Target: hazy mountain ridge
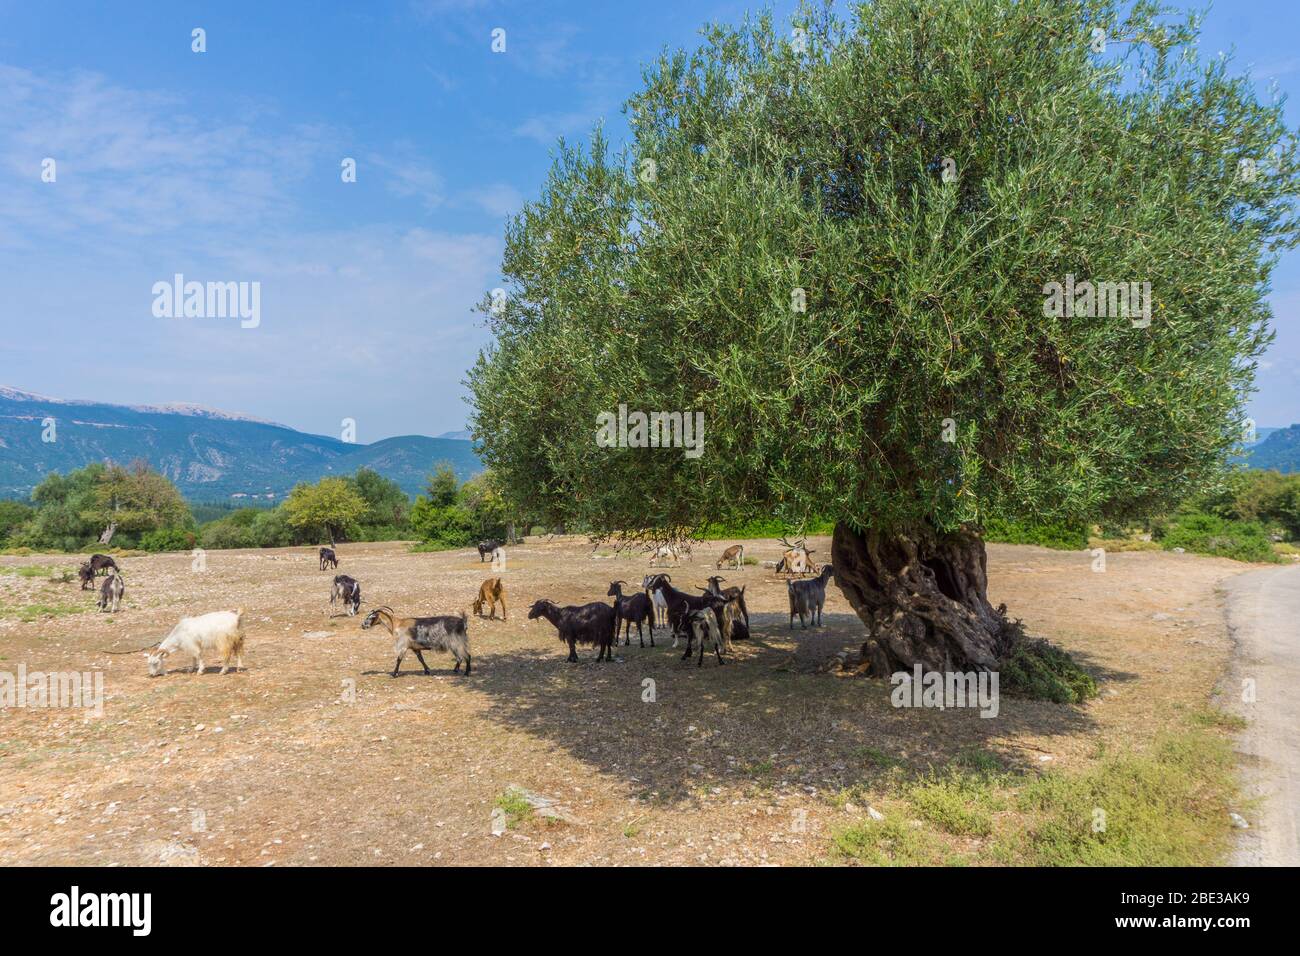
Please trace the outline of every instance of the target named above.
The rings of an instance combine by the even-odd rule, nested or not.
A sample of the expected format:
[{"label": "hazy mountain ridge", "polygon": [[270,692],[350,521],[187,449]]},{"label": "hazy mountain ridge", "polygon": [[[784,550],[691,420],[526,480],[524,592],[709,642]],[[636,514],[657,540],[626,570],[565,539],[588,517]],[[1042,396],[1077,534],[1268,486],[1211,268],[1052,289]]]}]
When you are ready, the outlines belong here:
[{"label": "hazy mountain ridge", "polygon": [[1269,434],[1256,444],[1245,454],[1244,459],[1248,466],[1259,469],[1274,469],[1285,473],[1300,472],[1300,424],[1293,424],[1288,427],[1269,430]]},{"label": "hazy mountain ridge", "polygon": [[[305,433],[271,422],[194,405],[128,406],[80,400],[61,400],[0,386],[0,497],[25,497],[48,473],[64,473],[96,461],[130,462],[142,458],[173,481],[191,500],[223,500],[235,495],[284,496],[297,482],[353,473],[364,465],[395,481],[411,495],[418,492],[437,461],[447,460],[462,480],[483,470],[468,441],[402,435],[366,445]],[[44,441],[46,418],[54,419],[54,441]]]}]

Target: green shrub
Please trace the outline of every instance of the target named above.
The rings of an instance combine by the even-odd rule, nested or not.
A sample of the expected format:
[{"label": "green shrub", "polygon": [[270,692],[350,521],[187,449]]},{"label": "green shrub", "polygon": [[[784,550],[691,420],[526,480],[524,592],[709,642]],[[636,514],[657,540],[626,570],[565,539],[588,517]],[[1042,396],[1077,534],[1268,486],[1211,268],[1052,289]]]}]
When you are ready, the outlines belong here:
[{"label": "green shrub", "polygon": [[1271,541],[1263,526],[1254,521],[1231,520],[1212,514],[1197,511],[1179,512],[1162,530],[1161,544],[1167,551],[1180,547],[1187,551],[1250,562],[1275,562],[1279,560],[1273,549]]},{"label": "green shrub", "polygon": [[999,688],[1013,694],[1065,704],[1079,703],[1098,694],[1095,679],[1080,667],[1068,653],[1044,640],[1020,639],[1009,656],[1000,663]]},{"label": "green shrub", "polygon": [[1082,525],[1075,527],[1057,523],[1035,523],[1005,520],[1000,518],[989,518],[984,522],[983,535],[985,541],[1015,544],[1030,544],[1060,550],[1085,550],[1088,546],[1087,528]]},{"label": "green shrub", "polygon": [[191,550],[196,545],[197,537],[194,532],[176,528],[165,528],[143,533],[140,538],[139,547],[147,552],[167,552]]}]

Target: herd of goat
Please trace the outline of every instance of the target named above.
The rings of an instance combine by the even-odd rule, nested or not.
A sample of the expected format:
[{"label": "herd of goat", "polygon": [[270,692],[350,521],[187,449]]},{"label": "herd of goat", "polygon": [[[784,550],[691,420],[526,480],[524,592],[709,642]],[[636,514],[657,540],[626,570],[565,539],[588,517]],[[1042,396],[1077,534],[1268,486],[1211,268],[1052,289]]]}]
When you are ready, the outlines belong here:
[{"label": "herd of goat", "polygon": [[[743,587],[722,587],[725,578],[715,574],[693,594],[676,589],[668,573],[656,571],[644,575],[640,590],[627,591],[628,581],[612,581],[605,596],[614,598],[612,605],[601,600],[581,605],[560,605],[546,598],[533,602],[527,616],[531,620],[545,617],[568,647],[568,662],[578,662],[577,645],[597,647],[596,661],[611,661],[622,628],[624,646],[630,646],[631,626],[636,625],[640,647],[645,648],[645,625],[649,625],[650,647],[655,647],[655,627],[669,627],[674,649],[685,640],[684,660],[690,660],[698,646],[698,667],[711,647],[720,666],[733,649],[733,642],[750,638],[750,618]],[[360,623],[363,630],[381,626],[395,639],[393,677],[397,677],[407,652],[413,653],[427,674],[431,673],[422,651],[449,653],[455,658],[454,673],[470,674],[472,666],[468,633],[468,614],[401,617],[387,604],[374,607]],[[204,672],[204,654],[220,657],[224,675],[233,659],[240,669],[244,643],[242,609],[183,618],[157,646],[145,649],[150,676],[163,675],[169,655],[192,658],[197,673]],[[821,626],[827,584],[834,572],[830,564],[818,568],[803,540],[794,545],[782,538],[786,550],[775,566],[777,573],[816,574],[813,578],[787,579],[791,630],[797,615],[802,626]],[[123,575],[112,557],[97,553],[78,569],[83,591],[92,585],[100,571],[107,575],[100,587],[98,605],[103,611],[118,612],[125,589]],[[500,576],[484,580],[472,605],[474,616],[494,619],[499,604],[503,621],[507,619],[505,586]],[[331,589],[330,606],[340,603],[346,616],[358,615],[362,601],[360,582],[346,574],[335,574]],[[668,545],[652,550],[651,568],[690,557],[689,546]],[[715,564],[715,570],[744,567],[744,545],[728,547]],[[338,570],[339,560],[334,548],[319,548],[320,570]],[[502,543],[490,540],[477,544],[481,561],[498,558]]]}]

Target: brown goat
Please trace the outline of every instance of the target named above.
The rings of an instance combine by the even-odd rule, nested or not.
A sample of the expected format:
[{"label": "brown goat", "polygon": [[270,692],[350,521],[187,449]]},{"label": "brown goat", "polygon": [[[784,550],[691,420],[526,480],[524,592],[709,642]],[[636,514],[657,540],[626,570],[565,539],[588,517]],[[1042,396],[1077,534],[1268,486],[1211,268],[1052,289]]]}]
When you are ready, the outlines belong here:
[{"label": "brown goat", "polygon": [[481,616],[482,607],[486,604],[490,608],[489,619],[494,619],[496,603],[500,602],[502,609],[502,621],[507,620],[506,613],[506,593],[503,581],[499,576],[484,581],[480,588],[479,594],[473,603],[473,611],[476,616]]}]

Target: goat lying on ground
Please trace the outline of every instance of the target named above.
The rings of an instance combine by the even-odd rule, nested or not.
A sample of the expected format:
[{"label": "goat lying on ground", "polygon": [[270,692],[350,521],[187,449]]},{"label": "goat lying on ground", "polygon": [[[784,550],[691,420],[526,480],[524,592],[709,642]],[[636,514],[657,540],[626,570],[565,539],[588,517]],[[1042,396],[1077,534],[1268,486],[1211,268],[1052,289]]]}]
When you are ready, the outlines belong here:
[{"label": "goat lying on ground", "polygon": [[495,553],[501,546],[501,542],[492,539],[481,541],[477,544],[477,549],[480,556],[480,564],[489,557],[493,557]]},{"label": "goat lying on ground", "polygon": [[568,662],[578,662],[575,645],[582,644],[599,646],[597,661],[612,661],[612,645],[616,638],[617,624],[614,608],[601,602],[590,603],[582,606],[558,606],[553,602],[543,599],[533,603],[528,615],[529,620],[544,617],[557,629],[560,639],[569,645]]},{"label": "goat lying on ground", "polygon": [[338,565],[338,560],[335,552],[333,548],[325,547],[321,547],[319,551],[320,565],[320,570],[326,570],[328,567],[332,569],[337,569]]},{"label": "goat lying on ground", "polygon": [[115,613],[119,610],[122,597],[125,589],[124,580],[118,573],[111,573],[102,583],[97,604],[100,610]]},{"label": "goat lying on ground", "polygon": [[744,562],[744,545],[733,545],[725,550],[715,565],[715,569],[721,570],[724,564],[731,562],[736,570],[740,570]]},{"label": "goat lying on ground", "polygon": [[745,587],[737,587],[733,586],[723,589],[720,585],[725,579],[719,576],[713,576],[708,579],[708,586],[702,590],[720,597],[729,602],[736,602],[739,606],[740,611],[743,616],[745,627],[747,633],[749,626],[749,615],[744,597]]},{"label": "goat lying on ground", "polygon": [[817,578],[802,580],[788,580],[787,585],[790,607],[790,621],[789,628],[792,629],[795,613],[799,616],[802,625],[806,630],[805,615],[811,617],[815,626],[822,626],[822,615],[827,583],[833,573],[832,565],[826,564]]},{"label": "goat lying on ground", "polygon": [[506,593],[502,579],[498,577],[488,579],[482,583],[479,593],[473,604],[473,611],[476,616],[481,616],[482,607],[486,604],[490,608],[489,619],[495,618],[495,605],[500,602],[502,609],[502,621],[506,620]]},{"label": "goat lying on ground", "polygon": [[358,613],[361,600],[361,589],[358,581],[347,575],[340,574],[334,577],[330,600],[332,606],[337,600],[341,599],[345,610],[348,616],[353,616]]},{"label": "goat lying on ground", "polygon": [[625,633],[624,645],[630,645],[630,628],[633,623],[637,624],[640,646],[644,649],[643,622],[649,620],[651,636],[651,647],[655,646],[654,640],[655,612],[653,600],[644,593],[639,592],[625,596],[621,588],[628,582],[620,580],[611,583],[607,596],[615,597],[614,609],[617,621],[622,621]]},{"label": "goat lying on ground", "polygon": [[708,642],[712,641],[719,665],[724,664],[721,648],[723,640],[713,607],[691,611],[686,622],[689,632],[687,651],[683,659],[689,659],[691,655],[691,642],[695,640],[699,641],[699,656],[697,667],[701,666]]},{"label": "goat lying on ground", "polygon": [[467,615],[463,612],[458,616],[447,615],[415,618],[399,618],[387,605],[373,609],[362,623],[362,629],[368,629],[378,623],[385,627],[396,639],[394,651],[396,659],[391,676],[397,678],[406,651],[413,651],[427,674],[432,673],[422,655],[423,649],[450,653],[457,659],[452,673],[458,673],[463,663],[466,677],[471,673],[471,658],[467,633]]},{"label": "goat lying on ground", "polygon": [[666,600],[658,591],[656,586],[658,582],[671,583],[671,576],[665,573],[646,575],[643,579],[642,586],[645,593],[651,598],[654,611],[654,620],[658,625],[666,626],[668,622],[668,610]]},{"label": "goat lying on ground", "polygon": [[214,653],[222,659],[221,674],[226,674],[231,658],[235,658],[237,671],[243,667],[244,634],[242,628],[242,609],[238,610],[213,612],[193,617],[183,617],[155,650],[147,654],[149,674],[156,677],[164,673],[166,658],[173,653],[188,655],[194,660],[197,674],[204,673],[203,653]]}]

